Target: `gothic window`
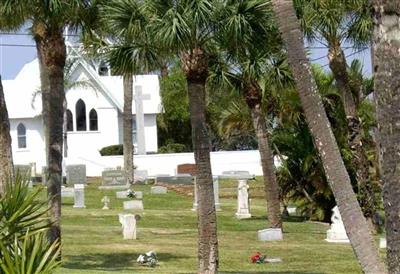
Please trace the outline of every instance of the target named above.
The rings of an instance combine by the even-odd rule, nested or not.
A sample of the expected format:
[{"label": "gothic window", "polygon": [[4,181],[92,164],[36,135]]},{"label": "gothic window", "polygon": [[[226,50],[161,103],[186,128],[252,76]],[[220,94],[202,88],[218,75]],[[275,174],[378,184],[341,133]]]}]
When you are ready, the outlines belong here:
[{"label": "gothic window", "polygon": [[25,128],[24,124],[21,123],[17,126],[18,148],[26,148],[26,126]]},{"label": "gothic window", "polygon": [[68,109],[67,110],[67,131],[73,131],[73,116],[72,112]]},{"label": "gothic window", "polygon": [[89,112],[89,116],[90,124],[89,125],[90,131],[97,131],[98,129],[98,118],[97,113],[95,109],[91,109],[90,114]]},{"label": "gothic window", "polygon": [[76,104],[76,130],[79,131],[85,131],[87,130],[86,119],[86,108],[85,104],[83,100],[79,99]]}]

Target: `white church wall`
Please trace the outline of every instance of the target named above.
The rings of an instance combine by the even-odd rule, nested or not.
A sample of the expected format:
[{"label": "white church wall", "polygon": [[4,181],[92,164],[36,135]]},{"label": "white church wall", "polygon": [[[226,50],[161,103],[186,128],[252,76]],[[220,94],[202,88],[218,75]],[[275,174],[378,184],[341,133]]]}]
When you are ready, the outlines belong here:
[{"label": "white church wall", "polygon": [[157,152],[158,150],[158,144],[157,129],[156,114],[147,114],[144,116],[145,134],[145,142],[146,152]]},{"label": "white church wall", "polygon": [[[44,136],[42,128],[42,120],[40,116],[35,118],[23,119],[10,119],[10,133],[12,140],[12,147],[14,164],[23,164],[36,163],[37,170],[41,172],[41,167],[46,165],[44,141]],[[17,128],[20,123],[24,125],[26,129],[26,148],[18,148],[18,143]]]},{"label": "white church wall", "polygon": [[[262,171],[259,152],[256,150],[252,150],[248,151],[231,151],[211,152],[211,162],[213,174],[217,175],[222,174],[223,171],[234,170],[245,170],[255,175],[262,175]],[[174,154],[162,154],[140,155],[135,155],[134,162],[138,169],[143,170],[147,170],[150,176],[154,176],[158,174],[164,174],[175,175],[177,165],[187,163],[194,163],[194,153],[176,153]],[[87,168],[87,176],[101,176],[101,172],[106,168],[123,167],[123,156],[108,156],[102,157],[101,156],[91,159],[86,159],[82,157],[74,158],[75,159],[70,158],[66,160],[67,164],[85,164]]]}]

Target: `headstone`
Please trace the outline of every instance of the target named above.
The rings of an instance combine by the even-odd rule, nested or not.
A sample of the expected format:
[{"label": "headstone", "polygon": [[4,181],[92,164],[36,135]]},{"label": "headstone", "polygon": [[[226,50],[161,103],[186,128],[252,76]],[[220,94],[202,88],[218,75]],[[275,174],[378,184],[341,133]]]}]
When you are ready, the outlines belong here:
[{"label": "headstone", "polygon": [[289,206],[288,205],[287,210],[290,215],[296,214],[297,208],[298,207],[293,206]]},{"label": "headstone", "polygon": [[151,99],[151,98],[150,94],[142,94],[142,87],[140,86],[135,86],[135,93],[134,97],[135,103],[136,116],[135,114],[136,119],[137,131],[137,154],[141,155],[146,154],[145,137],[144,113],[143,106],[143,100],[147,100]]},{"label": "headstone", "polygon": [[83,184],[75,184],[74,187],[74,208],[85,208],[85,200],[84,191],[85,185]]},{"label": "headstone", "polygon": [[143,192],[141,191],[135,191],[135,198],[140,200],[143,199]]},{"label": "headstone", "polygon": [[177,174],[190,174],[192,176],[196,176],[197,174],[197,168],[195,164],[181,164],[177,166]]},{"label": "headstone", "polygon": [[379,248],[385,249],[386,247],[387,249],[387,242],[386,238],[380,238],[379,244]]},{"label": "headstone", "polygon": [[[218,176],[213,176],[213,183],[214,195],[215,207],[216,211],[220,211],[221,210],[220,206],[219,197],[219,185]],[[197,211],[198,205],[198,196],[196,184],[196,180],[195,179],[194,189],[193,194],[194,192],[194,200],[193,204],[192,211]]]},{"label": "headstone", "polygon": [[123,206],[124,210],[139,210],[143,211],[144,209],[142,200],[132,200],[130,201],[125,201],[123,202]]},{"label": "headstone", "polygon": [[125,173],[123,170],[106,170],[102,172],[102,186],[98,187],[101,189],[123,189],[129,187],[127,184],[128,184]]},{"label": "headstone", "polygon": [[109,210],[109,206],[110,200],[108,196],[104,196],[101,201],[103,203],[103,207],[102,210]]},{"label": "headstone", "polygon": [[68,165],[66,166],[66,170],[67,184],[69,185],[82,184],[86,184],[86,165]]},{"label": "headstone", "polygon": [[251,216],[249,206],[249,199],[248,190],[249,186],[247,184],[247,180],[243,179],[239,179],[241,180],[238,180],[238,193],[237,202],[238,200],[237,206],[237,210],[236,214],[235,214],[238,219],[244,219],[251,218]]},{"label": "headstone", "polygon": [[266,229],[260,230],[258,232],[258,240],[261,241],[273,241],[282,240],[283,238],[282,230],[279,228],[270,228]]},{"label": "headstone", "polygon": [[155,183],[177,184],[180,184],[189,185],[194,183],[194,177],[189,174],[177,174],[176,176],[172,176],[166,175],[168,176],[162,175],[156,175],[155,179]]},{"label": "headstone", "polygon": [[66,187],[62,186],[61,189],[61,197],[64,198],[73,198],[75,196],[75,192],[74,188],[70,187]]},{"label": "headstone", "polygon": [[247,171],[239,171],[233,170],[231,171],[224,171],[221,176],[219,176],[220,178],[229,179],[254,179],[254,175],[252,175]]},{"label": "headstone", "polygon": [[47,184],[48,168],[45,166],[43,166],[42,169],[41,173],[42,177],[42,184],[45,185]]},{"label": "headstone", "polygon": [[151,188],[151,194],[167,194],[168,191],[166,187],[160,186],[154,186],[152,187]]},{"label": "headstone", "polygon": [[330,228],[327,232],[327,238],[325,239],[327,242],[336,243],[349,243],[349,240],[340,214],[339,207],[335,206],[332,211],[333,213],[331,219],[332,222]]},{"label": "headstone", "polygon": [[125,240],[136,239],[137,236],[136,235],[137,228],[136,227],[136,220],[135,215],[131,214],[119,214],[119,222],[121,223],[123,231],[123,239]]},{"label": "headstone", "polygon": [[144,184],[146,183],[148,178],[148,174],[147,170],[136,170],[135,168],[134,173],[134,182],[137,184]]}]

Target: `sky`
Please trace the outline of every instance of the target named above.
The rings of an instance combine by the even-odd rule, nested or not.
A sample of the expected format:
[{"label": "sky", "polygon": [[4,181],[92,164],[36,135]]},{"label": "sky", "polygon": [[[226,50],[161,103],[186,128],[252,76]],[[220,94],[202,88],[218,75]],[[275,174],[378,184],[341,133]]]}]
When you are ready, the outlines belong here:
[{"label": "sky", "polygon": [[[36,50],[34,42],[29,35],[10,35],[0,34],[0,74],[4,80],[14,79],[23,66],[25,64],[33,60],[36,56]],[[371,65],[370,50],[367,49],[359,53],[354,49],[350,48],[346,48],[345,51],[346,56],[348,56],[347,60],[349,64],[355,58],[361,60],[364,65],[364,74],[370,76],[371,74]],[[328,70],[327,49],[320,44],[310,45],[309,59],[314,63],[322,64],[321,65]]]}]

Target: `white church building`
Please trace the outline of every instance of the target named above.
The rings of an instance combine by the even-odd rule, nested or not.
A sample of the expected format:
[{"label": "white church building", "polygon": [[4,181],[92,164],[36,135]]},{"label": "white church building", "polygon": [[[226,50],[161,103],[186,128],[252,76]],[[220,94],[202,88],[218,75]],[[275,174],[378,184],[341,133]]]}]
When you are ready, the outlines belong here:
[{"label": "white church building", "polygon": [[[95,165],[100,157],[99,150],[104,147],[123,143],[123,127],[122,123],[123,101],[123,84],[122,77],[116,76],[111,76],[106,67],[88,62],[73,49],[69,47],[69,53],[78,58],[73,67],[68,81],[76,81],[89,82],[91,87],[79,86],[66,90],[67,110],[68,121],[67,126],[67,138],[68,152],[67,163],[91,164]],[[43,126],[41,113],[42,109],[40,95],[34,96],[40,88],[40,77],[38,60],[36,59],[24,66],[14,80],[3,80],[4,92],[10,120],[14,164],[35,164],[39,172],[42,166],[46,166],[46,161]],[[159,91],[159,80],[157,75],[141,75],[134,78],[134,95],[137,99],[139,92],[143,94],[137,101],[133,100],[134,132],[134,140],[141,139],[138,146],[135,140],[135,150],[142,154],[153,153],[158,151],[156,117],[161,111],[161,101]],[[137,118],[135,105],[139,108]]]}]

